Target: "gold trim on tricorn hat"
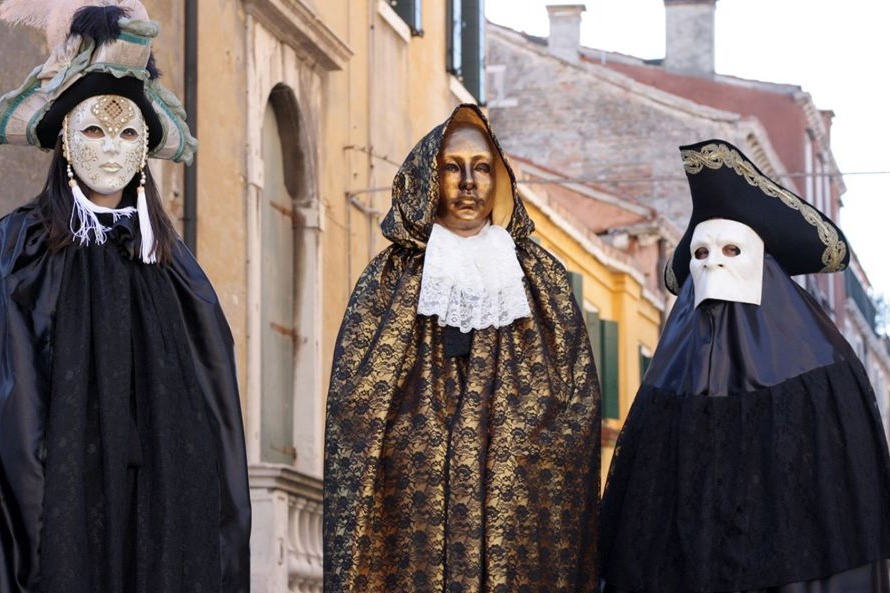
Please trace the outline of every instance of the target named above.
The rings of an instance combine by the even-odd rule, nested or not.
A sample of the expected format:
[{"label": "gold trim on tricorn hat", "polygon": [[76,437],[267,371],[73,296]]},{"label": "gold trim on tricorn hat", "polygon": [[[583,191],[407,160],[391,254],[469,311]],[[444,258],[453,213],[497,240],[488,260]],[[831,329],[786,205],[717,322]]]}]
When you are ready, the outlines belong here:
[{"label": "gold trim on tricorn hat", "polygon": [[689,224],[665,269],[665,285],[676,295],[689,275],[690,249],[691,236],[696,226],[705,220],[721,218],[740,222],[752,228],[764,242],[765,252],[770,253],[789,275],[839,271],[847,268],[850,254],[844,234],[826,215],[765,175],[738,148],[723,140],[713,139],[679,148],[692,196],[693,210]]}]

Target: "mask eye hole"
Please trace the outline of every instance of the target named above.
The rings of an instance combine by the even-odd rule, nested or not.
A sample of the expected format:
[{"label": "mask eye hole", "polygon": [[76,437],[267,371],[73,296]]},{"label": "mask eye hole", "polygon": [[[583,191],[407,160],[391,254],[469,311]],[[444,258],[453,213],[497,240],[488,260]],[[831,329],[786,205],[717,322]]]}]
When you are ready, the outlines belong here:
[{"label": "mask eye hole", "polygon": [[104,131],[99,127],[95,125],[90,125],[82,130],[81,133],[88,138],[93,139],[99,139],[104,137]]},{"label": "mask eye hole", "polygon": [[741,251],[739,247],[733,244],[726,244],[722,249],[723,254],[728,257],[735,257],[740,255]]},{"label": "mask eye hole", "polygon": [[700,260],[705,259],[709,256],[709,251],[707,247],[702,246],[695,249],[694,254],[695,259]]}]

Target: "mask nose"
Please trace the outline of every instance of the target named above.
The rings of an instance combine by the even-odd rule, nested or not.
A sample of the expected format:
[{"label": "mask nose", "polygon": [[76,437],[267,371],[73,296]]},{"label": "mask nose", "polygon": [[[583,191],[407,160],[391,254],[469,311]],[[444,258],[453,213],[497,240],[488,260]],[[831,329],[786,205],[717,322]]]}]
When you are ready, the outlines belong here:
[{"label": "mask nose", "polygon": [[470,163],[462,167],[461,174],[460,189],[465,190],[474,189],[476,186],[475,180],[472,169]]},{"label": "mask nose", "polygon": [[717,248],[713,248],[703,262],[703,267],[706,269],[716,269],[726,267],[727,259]]},{"label": "mask nose", "polygon": [[105,138],[103,142],[103,150],[107,153],[115,154],[119,153],[120,149],[119,140],[112,137],[109,133]]}]

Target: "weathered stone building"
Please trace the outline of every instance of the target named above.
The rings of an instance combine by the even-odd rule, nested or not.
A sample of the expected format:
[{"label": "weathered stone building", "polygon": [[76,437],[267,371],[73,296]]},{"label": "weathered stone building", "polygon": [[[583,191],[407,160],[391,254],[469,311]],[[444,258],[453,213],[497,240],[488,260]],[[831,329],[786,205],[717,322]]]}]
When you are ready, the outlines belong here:
[{"label": "weathered stone building", "polygon": [[[665,0],[666,48],[664,60],[645,60],[579,45],[579,26],[585,6],[581,4],[549,6],[551,32],[548,38],[535,37],[495,25],[488,27],[489,103],[492,120],[508,151],[550,170],[554,177],[590,184],[624,200],[649,207],[682,231],[692,208],[677,146],[719,136],[742,148],[767,173],[837,220],[845,186],[829,146],[832,112],[817,110],[810,95],[795,85],[760,82],[717,74],[714,70],[714,18],[717,0]],[[855,259],[852,269],[842,274],[818,275],[799,279],[820,302],[854,346],[858,344],[883,410],[890,408],[890,392],[886,383],[890,366],[885,339],[878,336],[866,278]],[[599,232],[623,246],[641,227],[617,221]],[[621,401],[622,418],[630,404],[630,398]],[[589,207],[575,205],[579,217]]]}]

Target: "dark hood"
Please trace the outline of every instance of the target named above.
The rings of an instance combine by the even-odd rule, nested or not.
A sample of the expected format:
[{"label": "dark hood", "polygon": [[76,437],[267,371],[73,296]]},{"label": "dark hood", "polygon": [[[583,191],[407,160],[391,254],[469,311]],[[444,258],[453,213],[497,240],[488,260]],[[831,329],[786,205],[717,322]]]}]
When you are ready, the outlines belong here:
[{"label": "dark hood", "polygon": [[495,204],[492,214],[492,222],[507,229],[515,240],[527,238],[534,229],[534,225],[517,195],[515,177],[503,154],[502,150],[485,117],[478,106],[470,104],[462,104],[455,109],[448,119],[424,136],[408,155],[395,177],[392,186],[392,206],[381,225],[384,236],[394,243],[407,248],[424,249],[430,234],[438,206],[439,192],[437,158],[446,132],[452,123],[467,122],[475,124],[488,135],[495,150],[495,173],[496,193]]}]

